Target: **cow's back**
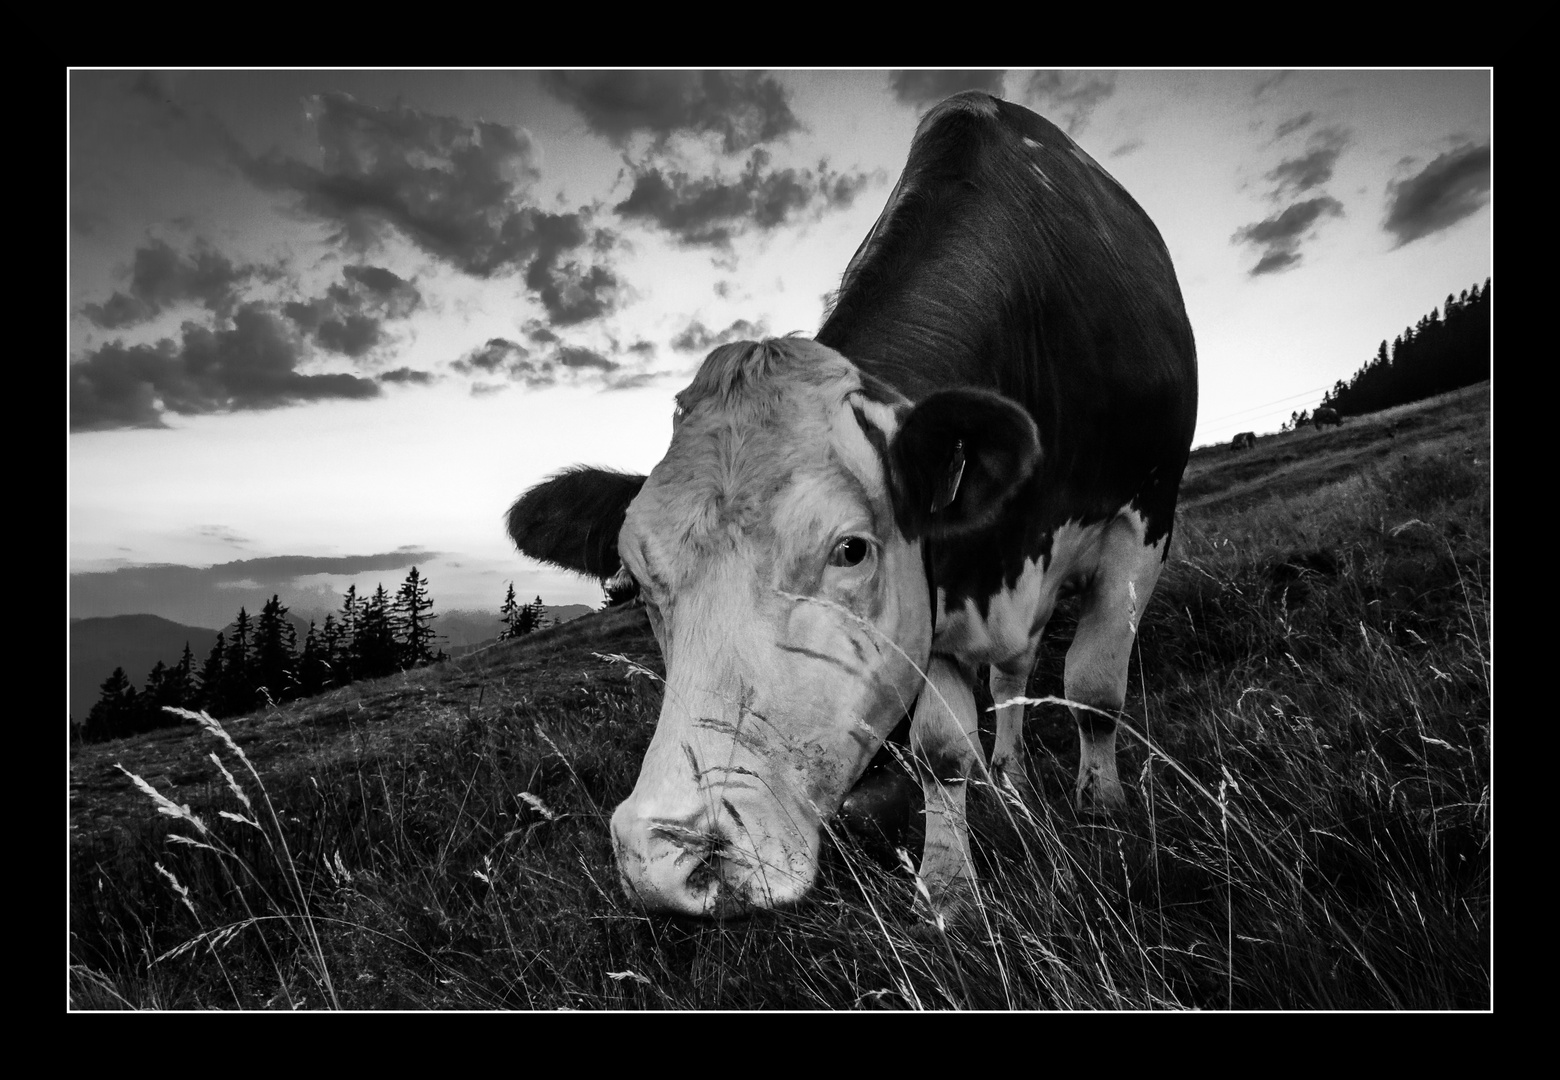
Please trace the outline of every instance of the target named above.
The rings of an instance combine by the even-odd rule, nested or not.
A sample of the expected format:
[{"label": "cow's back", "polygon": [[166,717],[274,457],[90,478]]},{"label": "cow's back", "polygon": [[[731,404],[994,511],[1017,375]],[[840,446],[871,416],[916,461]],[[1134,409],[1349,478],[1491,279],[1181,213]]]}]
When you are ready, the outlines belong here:
[{"label": "cow's back", "polygon": [[818,338],[914,401],[939,388],[959,385],[991,388],[1021,403],[1037,421],[1042,445],[1042,464],[1010,507],[1004,527],[980,538],[945,545],[939,579],[954,594],[988,595],[1017,576],[1025,559],[1048,550],[1051,536],[1063,522],[1101,520],[1131,503],[1147,518],[1149,544],[1168,534],[1195,421],[1196,369],[1194,341],[1170,258],[1156,227],[1126,191],[1057,127],[1026,109],[975,91],[952,97],[929,112],[918,129],[904,174],[880,220],[853,259]]}]

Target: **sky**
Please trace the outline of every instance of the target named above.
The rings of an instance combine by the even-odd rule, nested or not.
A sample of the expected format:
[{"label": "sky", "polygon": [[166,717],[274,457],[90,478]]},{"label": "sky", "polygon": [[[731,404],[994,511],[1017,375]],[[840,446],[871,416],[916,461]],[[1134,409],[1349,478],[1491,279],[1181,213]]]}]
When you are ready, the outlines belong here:
[{"label": "sky", "polygon": [[1492,273],[1492,73],[1488,70],[808,70],[804,71],[74,70],[68,72],[67,564],[69,617],[145,613],[216,628],[275,594],[297,614],[322,619],[349,585],[393,592],[416,564],[439,610],[497,610],[511,582],[522,599],[600,605],[601,584],[518,556],[503,530],[503,515],[520,492],[576,462],[648,473],[668,446],[673,399],[712,347],[727,341],[818,330],[828,295],[889,197],[920,114],[950,92],[979,87],[1038,111],[1065,130],[1127,189],[1159,227],[1176,268],[1199,353],[1200,403],[1195,445],[1226,442],[1239,430],[1272,431],[1372,358],[1379,344]]}]

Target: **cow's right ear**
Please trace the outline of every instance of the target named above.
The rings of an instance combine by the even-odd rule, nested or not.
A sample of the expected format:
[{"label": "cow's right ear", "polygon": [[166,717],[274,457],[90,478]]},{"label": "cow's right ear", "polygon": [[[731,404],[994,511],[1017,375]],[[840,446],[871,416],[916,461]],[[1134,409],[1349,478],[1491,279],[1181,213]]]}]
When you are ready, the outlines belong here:
[{"label": "cow's right ear", "polygon": [[1036,423],[1020,405],[999,394],[967,387],[933,393],[916,404],[906,415],[890,445],[891,479],[897,525],[907,537],[943,538],[970,534],[989,526],[1038,465],[1041,453]]},{"label": "cow's right ear", "polygon": [[575,465],[530,489],[513,504],[507,515],[507,530],[518,549],[527,556],[600,579],[612,576],[621,566],[616,544],[628,507],[645,483],[645,476]]}]

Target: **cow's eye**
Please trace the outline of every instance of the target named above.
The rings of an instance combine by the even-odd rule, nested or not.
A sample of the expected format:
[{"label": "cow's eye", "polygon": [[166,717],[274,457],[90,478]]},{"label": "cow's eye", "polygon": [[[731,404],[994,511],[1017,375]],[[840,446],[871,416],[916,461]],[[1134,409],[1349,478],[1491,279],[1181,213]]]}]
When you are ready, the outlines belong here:
[{"label": "cow's eye", "polygon": [[840,567],[854,567],[860,564],[870,552],[870,543],[862,537],[852,536],[841,539],[832,550],[828,565]]}]

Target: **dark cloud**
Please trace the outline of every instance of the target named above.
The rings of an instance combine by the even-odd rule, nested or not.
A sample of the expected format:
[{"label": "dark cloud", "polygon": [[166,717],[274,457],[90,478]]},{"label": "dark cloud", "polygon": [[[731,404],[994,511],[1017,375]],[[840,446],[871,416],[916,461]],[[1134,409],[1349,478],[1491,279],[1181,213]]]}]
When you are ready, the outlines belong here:
[{"label": "dark cloud", "polygon": [[536,149],[525,131],[486,121],[469,122],[398,106],[379,108],[338,92],[313,97],[309,103],[323,152],[319,167],[274,152],[238,161],[246,176],[265,189],[293,192],[303,210],[337,226],[334,239],[357,251],[368,250],[392,229],[426,253],[480,278],[520,270],[555,322],[572,324],[604,314],[616,302],[617,280],[610,270],[599,266],[584,268],[569,255],[580,251],[602,254],[615,243],[612,235],[590,226],[590,210],[554,214],[526,202],[538,175]]},{"label": "dark cloud", "polygon": [[1115,72],[1051,70],[1033,72],[1025,83],[1024,96],[1036,104],[1037,109],[1055,122],[1059,121],[1069,134],[1076,136],[1086,127],[1094,110],[1115,92],[1116,76]]},{"label": "dark cloud", "polygon": [[[451,367],[464,374],[480,372],[491,375],[499,374],[535,390],[554,385],[561,381],[574,381],[579,373],[590,371],[606,374],[618,371],[620,364],[592,349],[561,344],[547,353],[538,354],[514,341],[502,338],[493,338],[454,362]],[[490,392],[497,387],[490,384],[479,384],[473,387],[473,393]]]},{"label": "dark cloud", "polygon": [[1276,184],[1270,196],[1276,199],[1300,194],[1327,183],[1332,177],[1337,160],[1350,141],[1347,133],[1341,129],[1334,127],[1321,130],[1313,134],[1303,155],[1285,159],[1265,176]]},{"label": "dark cloud", "polygon": [[471,373],[475,371],[490,373],[509,370],[512,365],[528,363],[531,355],[529,350],[515,342],[502,338],[493,338],[453,362],[452,367],[461,373]]},{"label": "dark cloud", "polygon": [[731,284],[729,281],[721,280],[715,283],[713,287],[714,294],[723,299],[728,298],[731,288]]},{"label": "dark cloud", "polygon": [[751,230],[769,231],[808,213],[815,219],[831,209],[849,207],[861,191],[881,176],[881,172],[841,174],[830,169],[825,161],[820,161],[817,169],[770,169],[768,151],[754,149],[741,175],[729,181],[719,176],[692,177],[682,172],[653,166],[638,169],[630,196],[613,208],[622,217],[646,222],[671,234],[681,245],[728,249],[733,238]]},{"label": "dark cloud", "polygon": [[1260,98],[1289,78],[1290,72],[1281,70],[1267,74],[1256,83],[1252,91],[1253,97]]},{"label": "dark cloud", "polygon": [[650,341],[641,339],[628,346],[627,351],[638,354],[646,358],[652,357],[656,351],[655,345]]},{"label": "dark cloud", "polygon": [[933,104],[957,92],[973,89],[987,91],[999,97],[1002,93],[1004,70],[897,70],[889,72],[889,86],[900,103],[918,107]]},{"label": "dark cloud", "polygon": [[1398,247],[1447,228],[1475,212],[1485,204],[1491,185],[1491,144],[1461,146],[1438,157],[1416,174],[1403,179],[1390,181],[1387,190],[1387,211],[1382,227],[1396,237]]},{"label": "dark cloud", "polygon": [[768,335],[767,325],[761,320],[757,323],[740,318],[721,331],[712,332],[700,321],[695,319],[681,332],[672,338],[670,344],[674,350],[682,352],[703,353],[718,345],[740,340],[756,340]]},{"label": "dark cloud", "polygon": [[383,268],[359,265],[343,267],[344,283],[331,284],[325,296],[304,302],[290,302],[283,305],[283,313],[323,348],[352,357],[362,356],[386,340],[383,325],[386,321],[406,318],[422,306],[422,297],[416,286]]},{"label": "dark cloud", "polygon": [[114,329],[136,325],[154,318],[164,310],[182,303],[196,303],[225,318],[237,306],[239,287],[256,275],[256,268],[239,266],[198,239],[192,252],[180,252],[161,239],[154,239],[136,250],[130,269],[127,292],[115,291],[105,303],[84,305],[83,312],[90,321],[101,328]]},{"label": "dark cloud", "polygon": [[284,321],[257,303],[240,306],[229,325],[212,329],[186,321],[177,342],[166,338],[153,345],[127,345],[118,341],[100,347],[70,366],[70,427],[74,431],[135,427],[163,427],[166,411],[186,415],[271,408],[314,400],[370,398],[381,393],[376,383],[348,374],[304,375],[297,370],[304,352]]},{"label": "dark cloud", "polygon": [[1238,229],[1232,237],[1231,243],[1251,245],[1262,253],[1257,265],[1249,272],[1252,276],[1278,271],[1297,264],[1300,260],[1299,247],[1323,217],[1343,216],[1343,207],[1336,199],[1323,195],[1291,205],[1276,215]]},{"label": "dark cloud", "polygon": [[555,355],[557,362],[565,367],[574,369],[591,368],[607,372],[615,371],[620,365],[597,352],[586,348],[565,345],[559,347]]},{"label": "dark cloud", "polygon": [[1314,112],[1309,111],[1305,113],[1280,123],[1276,129],[1275,138],[1282,138],[1295,131],[1309,124],[1314,118]]},{"label": "dark cloud", "polygon": [[590,129],[621,147],[636,133],[648,134],[657,148],[677,132],[718,135],[724,153],[734,154],[783,137],[801,127],[790,108],[786,91],[775,79],[759,72],[621,71],[568,71],[543,73],[542,85],[560,99],[577,107]]},{"label": "dark cloud", "polygon": [[379,381],[400,384],[408,384],[427,385],[435,381],[436,376],[429,372],[412,369],[408,367],[403,367],[387,372],[378,376]]},{"label": "dark cloud", "polygon": [[534,343],[545,344],[556,342],[560,340],[557,334],[539,320],[532,319],[527,321],[522,327],[525,331],[528,339]]},{"label": "dark cloud", "polygon": [[[274,594],[279,594],[286,605],[312,604],[321,600],[319,584],[301,580],[313,575],[351,577],[368,573],[401,571],[438,557],[438,553],[417,549],[404,549],[387,553],[329,557],[284,555],[247,559],[207,567],[167,564],[129,566],[107,571],[69,574],[71,615],[83,617],[136,613],[155,614],[191,625],[217,627],[227,625],[242,604],[253,614]],[[210,648],[210,643],[191,642],[193,649]]]},{"label": "dark cloud", "polygon": [[603,389],[608,391],[633,389],[649,385],[660,379],[669,377],[672,373],[666,372],[640,372],[629,374],[618,373],[608,376],[603,385]]}]

